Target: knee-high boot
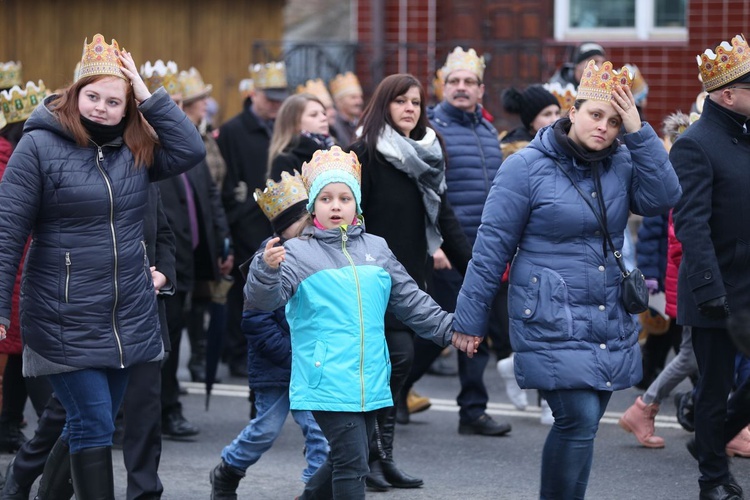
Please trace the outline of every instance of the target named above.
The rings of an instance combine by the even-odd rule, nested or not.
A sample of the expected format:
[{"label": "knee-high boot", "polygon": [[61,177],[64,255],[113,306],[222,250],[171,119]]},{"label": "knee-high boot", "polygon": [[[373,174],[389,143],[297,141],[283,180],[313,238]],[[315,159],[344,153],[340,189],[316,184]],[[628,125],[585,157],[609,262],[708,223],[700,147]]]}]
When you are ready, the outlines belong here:
[{"label": "knee-high boot", "polygon": [[414,488],[421,487],[424,483],[422,479],[413,477],[405,473],[396,466],[393,457],[393,447],[396,419],[396,410],[395,406],[391,406],[378,411],[377,418],[378,423],[376,427],[379,433],[380,451],[380,465],[382,469],[384,478],[392,486],[396,488]]},{"label": "knee-high boot", "polygon": [[386,491],[390,488],[390,484],[385,479],[381,463],[382,453],[382,445],[380,435],[379,425],[376,420],[374,435],[370,439],[368,464],[370,471],[365,479],[366,487],[371,490],[381,492]]},{"label": "knee-high boot", "polygon": [[35,500],[69,500],[74,494],[71,478],[70,454],[68,445],[62,438],[58,438],[53,447],[49,453],[40,482],[39,488],[36,495]]},{"label": "knee-high boot", "polygon": [[73,484],[77,500],[114,500],[114,487],[111,446],[89,448],[70,454],[70,461]]}]

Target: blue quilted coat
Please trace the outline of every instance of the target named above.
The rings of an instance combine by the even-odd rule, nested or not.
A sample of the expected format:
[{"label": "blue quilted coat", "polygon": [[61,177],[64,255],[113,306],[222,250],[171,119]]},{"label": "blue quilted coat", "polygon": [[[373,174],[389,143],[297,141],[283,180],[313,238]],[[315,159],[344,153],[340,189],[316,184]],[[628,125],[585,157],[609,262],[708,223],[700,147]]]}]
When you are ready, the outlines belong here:
[{"label": "blue quilted coat", "polygon": [[[604,252],[600,227],[589,206],[556,164],[568,171],[585,193],[596,196],[591,169],[564,155],[550,126],[540,131],[528,147],[510,156],[499,170],[485,206],[471,261],[458,301],[453,328],[457,331],[477,335],[486,330],[488,312],[506,265],[512,258],[508,305],[511,341],[515,356],[515,374],[521,387],[547,390],[592,388],[598,390],[615,390],[630,387],[641,379],[642,373],[636,327],[620,301],[620,273],[611,251]],[[624,135],[624,143],[604,163],[601,173],[602,193],[607,212],[608,229],[616,247],[621,248],[629,211],[643,215],[654,215],[665,212],[679,200],[681,192],[678,180],[662,144],[650,126],[644,123],[640,131]]]},{"label": "blue quilted coat", "polygon": [[150,168],[134,167],[133,155],[120,138],[103,146],[78,146],[46,106],[50,98],[35,110],[25,125],[25,133],[9,162],[0,186],[0,241],[4,242],[0,256],[0,323],[8,324],[14,279],[27,235],[32,235],[22,283],[21,322],[24,345],[24,372],[28,377],[85,368],[119,368],[158,359],[163,351],[156,302],[143,235],[143,223],[148,204],[148,183],[179,174],[197,164],[205,155],[203,143],[195,127],[161,88],[138,108],[158,134],[160,143]]}]

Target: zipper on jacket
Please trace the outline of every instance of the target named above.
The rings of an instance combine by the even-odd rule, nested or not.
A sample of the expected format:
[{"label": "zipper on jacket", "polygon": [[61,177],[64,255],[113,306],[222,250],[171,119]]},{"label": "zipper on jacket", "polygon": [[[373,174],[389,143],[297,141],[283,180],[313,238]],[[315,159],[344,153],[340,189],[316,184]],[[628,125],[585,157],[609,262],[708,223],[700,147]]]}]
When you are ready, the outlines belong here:
[{"label": "zipper on jacket", "polygon": [[70,252],[66,252],[65,255],[66,274],[64,298],[66,303],[69,303],[69,289],[71,269],[71,265]]},{"label": "zipper on jacket", "polygon": [[150,265],[149,265],[147,248],[146,244],[144,240],[141,240],[141,244],[143,249],[144,259],[144,266],[147,282],[148,285],[151,281]]},{"label": "zipper on jacket", "polygon": [[348,240],[348,236],[344,227],[340,227],[342,234],[342,251],[352,267],[357,291],[357,296],[360,324],[360,379],[361,401],[361,407],[362,411],[365,411],[365,395],[364,372],[364,330],[363,311],[360,285],[356,266],[346,248],[346,243]]},{"label": "zipper on jacket", "polygon": [[114,223],[114,199],[112,186],[110,181],[101,164],[104,159],[102,148],[97,144],[97,158],[96,165],[105,182],[108,192],[110,207],[110,215],[109,222],[113,245],[114,263],[113,275],[114,287],[114,299],[111,317],[114,336],[118,347],[120,367],[124,368],[123,352],[122,345],[117,326],[116,317],[116,312],[119,299],[118,264],[117,240]]}]

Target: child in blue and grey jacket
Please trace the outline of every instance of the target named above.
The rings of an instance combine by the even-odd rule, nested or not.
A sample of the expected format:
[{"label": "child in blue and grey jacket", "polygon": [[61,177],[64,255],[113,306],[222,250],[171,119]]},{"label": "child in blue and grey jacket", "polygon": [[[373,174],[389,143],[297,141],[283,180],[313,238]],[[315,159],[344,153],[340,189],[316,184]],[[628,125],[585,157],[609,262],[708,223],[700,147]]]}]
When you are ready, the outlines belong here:
[{"label": "child in blue and grey jacket", "polygon": [[[277,239],[270,240],[263,253],[253,258],[245,290],[246,304],[258,309],[273,310],[285,303],[292,341],[292,376],[290,386],[291,409],[311,410],[330,444],[329,458],[308,483],[301,498],[363,499],[365,495],[364,479],[368,471],[368,444],[375,425],[375,410],[393,405],[389,383],[391,367],[384,332],[384,314],[388,309],[419,335],[444,346],[450,344],[452,315],[444,311],[420,289],[395,258],[382,238],[365,233],[359,206],[361,168],[355,153],[345,153],[336,146],[327,151],[317,151],[309,162],[302,165],[302,174],[309,196],[308,210],[314,215],[313,224],[305,228],[301,236],[276,247]],[[474,342],[457,335],[453,343],[473,354]]]}]

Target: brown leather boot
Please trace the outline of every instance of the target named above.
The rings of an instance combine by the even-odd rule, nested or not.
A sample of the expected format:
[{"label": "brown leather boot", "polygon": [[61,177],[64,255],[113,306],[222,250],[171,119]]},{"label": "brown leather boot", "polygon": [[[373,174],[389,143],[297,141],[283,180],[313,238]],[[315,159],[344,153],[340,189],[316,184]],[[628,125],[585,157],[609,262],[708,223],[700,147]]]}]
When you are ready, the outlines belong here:
[{"label": "brown leather boot", "polygon": [[655,430],[654,425],[654,421],[659,409],[659,405],[654,403],[647,405],[643,402],[642,398],[639,396],[631,407],[629,407],[617,423],[625,430],[634,434],[636,438],[642,446],[649,448],[662,448],[665,446],[663,438],[654,435]]}]

